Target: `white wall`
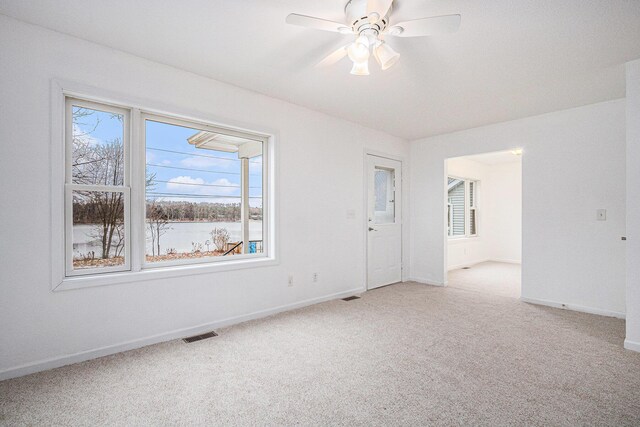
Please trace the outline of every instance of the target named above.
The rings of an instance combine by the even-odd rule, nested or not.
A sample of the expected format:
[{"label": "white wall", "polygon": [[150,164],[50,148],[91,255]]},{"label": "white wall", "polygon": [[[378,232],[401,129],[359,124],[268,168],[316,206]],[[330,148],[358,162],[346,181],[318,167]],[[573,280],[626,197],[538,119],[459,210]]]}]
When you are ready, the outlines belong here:
[{"label": "white wall", "polygon": [[[0,184],[4,204],[0,212],[0,346],[0,379],[149,343],[270,312],[362,290],[364,285],[363,151],[365,147],[400,156],[408,155],[407,142],[380,132],[215,81],[0,16],[0,118]],[[177,108],[236,124],[272,129],[277,132],[279,176],[278,186],[280,263],[276,266],[57,292],[51,292],[50,215],[50,87],[52,78],[74,81],[158,105]],[[294,274],[294,287],[287,287],[287,274]],[[319,272],[320,282],[312,283],[311,272]],[[356,211],[355,219],[347,219],[347,210]]]},{"label": "white wall", "polygon": [[627,281],[626,294],[626,304],[627,314],[625,347],[640,352],[640,59],[627,64],[627,96],[626,100],[627,114],[627,211],[626,245],[627,265],[626,277]]},{"label": "white wall", "polygon": [[[443,225],[446,218],[443,188],[445,184],[445,158],[523,147],[524,152],[522,159],[522,299],[555,305],[565,304],[570,308],[592,312],[622,316],[625,310],[625,245],[620,239],[625,230],[625,100],[617,100],[420,140],[411,143],[411,274],[414,279],[435,284],[443,284],[446,276],[446,237]],[[600,208],[607,209],[608,221],[596,221],[596,211]]]},{"label": "white wall", "polygon": [[447,243],[447,266],[449,270],[463,267],[490,260],[515,263],[521,263],[521,214],[522,198],[521,175],[521,162],[517,160],[505,163],[488,164],[465,157],[457,157],[446,160],[447,175],[479,180],[478,189],[478,208],[477,212],[478,230],[478,236],[469,238],[448,238]]},{"label": "white wall", "polygon": [[489,260],[516,263],[521,263],[522,257],[522,164],[519,160],[514,162],[489,165],[490,171],[487,181],[485,194],[487,198],[486,205],[485,225],[489,239]]}]

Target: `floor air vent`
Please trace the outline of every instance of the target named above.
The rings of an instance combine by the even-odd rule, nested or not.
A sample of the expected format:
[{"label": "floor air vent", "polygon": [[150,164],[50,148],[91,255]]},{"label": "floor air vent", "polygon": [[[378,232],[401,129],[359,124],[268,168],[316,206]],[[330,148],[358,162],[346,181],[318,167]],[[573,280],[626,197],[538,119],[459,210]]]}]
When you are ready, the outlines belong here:
[{"label": "floor air vent", "polygon": [[217,336],[219,335],[216,332],[212,331],[203,334],[189,337],[182,339],[186,343],[190,343]]},{"label": "floor air vent", "polygon": [[466,266],[468,267],[464,267],[461,269],[468,269],[472,268],[470,267]]},{"label": "floor air vent", "polygon": [[360,298],[359,296],[351,296],[349,297],[344,298],[341,300],[345,301],[349,301],[357,299],[361,299]]}]

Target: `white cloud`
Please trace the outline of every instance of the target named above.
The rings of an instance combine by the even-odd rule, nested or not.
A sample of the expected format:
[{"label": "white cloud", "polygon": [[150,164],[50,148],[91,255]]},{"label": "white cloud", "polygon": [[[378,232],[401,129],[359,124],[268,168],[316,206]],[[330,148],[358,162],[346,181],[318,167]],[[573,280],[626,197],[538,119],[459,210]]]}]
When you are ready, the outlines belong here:
[{"label": "white cloud", "polygon": [[218,193],[227,195],[230,194],[239,194],[240,190],[239,185],[232,182],[225,178],[221,178],[210,183],[212,185],[218,185],[222,187],[215,187]]},{"label": "white cloud", "polygon": [[249,163],[249,167],[250,173],[261,173],[263,164],[263,160],[262,156],[261,156],[254,158],[250,159]]},{"label": "white cloud", "polygon": [[73,137],[77,140],[82,142],[90,146],[94,146],[103,144],[102,140],[91,135],[82,129],[78,124],[74,123],[72,133],[73,131]]},{"label": "white cloud", "polygon": [[211,168],[227,170],[235,168],[238,168],[239,163],[231,159],[227,160],[207,157],[191,156],[193,157],[188,157],[180,161],[181,165],[185,167],[197,169],[209,169]]},{"label": "white cloud", "polygon": [[[195,201],[217,203],[239,203],[240,199],[236,197],[213,197],[209,198],[201,196],[207,195],[228,196],[240,196],[240,190],[239,185],[232,182],[225,178],[218,179],[210,182],[206,181],[202,178],[194,178],[190,176],[178,176],[170,179],[166,186],[167,192],[184,194],[183,197],[169,199],[176,201]],[[196,197],[189,197],[188,195],[198,196]]]},{"label": "white cloud", "polygon": [[167,189],[180,190],[185,190],[192,186],[195,186],[192,188],[200,188],[194,185],[201,185],[206,182],[201,178],[193,178],[189,176],[179,176],[177,177],[171,178],[167,184]]},{"label": "white cloud", "polygon": [[155,163],[155,157],[156,157],[154,153],[148,150],[147,150],[145,154],[145,159],[146,163]]}]

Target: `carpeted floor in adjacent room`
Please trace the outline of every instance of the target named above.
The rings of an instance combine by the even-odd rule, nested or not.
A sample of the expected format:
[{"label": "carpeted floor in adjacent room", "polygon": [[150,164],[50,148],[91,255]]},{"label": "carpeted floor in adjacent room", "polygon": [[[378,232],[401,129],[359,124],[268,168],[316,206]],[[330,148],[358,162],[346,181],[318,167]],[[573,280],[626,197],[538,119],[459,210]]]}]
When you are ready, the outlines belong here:
[{"label": "carpeted floor in adjacent room", "polygon": [[0,383],[0,425],[426,425],[640,425],[640,354],[622,349],[625,321],[521,303],[516,299],[453,288],[439,288],[407,282],[371,291],[350,302],[338,300],[219,330],[220,336],[194,343],[169,342]]}]

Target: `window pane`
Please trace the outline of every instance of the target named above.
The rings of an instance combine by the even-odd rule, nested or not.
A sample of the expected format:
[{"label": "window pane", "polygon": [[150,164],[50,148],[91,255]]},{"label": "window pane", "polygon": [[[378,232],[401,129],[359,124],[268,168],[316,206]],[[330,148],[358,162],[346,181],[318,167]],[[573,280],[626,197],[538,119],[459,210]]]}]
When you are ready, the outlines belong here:
[{"label": "window pane", "polygon": [[73,224],[72,235],[73,257],[73,270],[121,266],[125,264],[125,222],[124,218],[125,204],[124,192],[72,191],[73,202],[72,206]]},{"label": "window pane", "polygon": [[249,217],[249,233],[250,243],[248,253],[263,253],[263,162],[263,155],[249,159],[249,191],[250,197],[249,202],[250,206]]},{"label": "window pane", "polygon": [[374,193],[375,197],[374,216],[374,223],[378,224],[391,223],[395,223],[395,204],[394,173],[394,169],[385,169],[376,167],[374,174]]},{"label": "window pane", "polygon": [[476,217],[476,211],[475,209],[471,209],[470,212],[470,235],[475,235],[477,234]]},{"label": "window pane", "polygon": [[120,186],[124,184],[124,151],[123,147],[124,123],[123,115],[77,106],[72,106],[72,163],[71,167],[72,183],[76,184]]},{"label": "window pane", "polygon": [[451,226],[450,225],[449,236],[465,236],[465,188],[464,181],[456,178],[448,178],[448,198],[450,222]]},{"label": "window pane", "polygon": [[[229,256],[245,253],[262,253],[262,142],[146,119],[146,171],[147,175],[146,196],[146,262],[174,261]],[[248,200],[247,223],[242,222],[243,199]],[[248,232],[248,240],[245,245],[243,238],[245,228]],[[247,168],[248,180],[243,179],[243,168]]]}]

